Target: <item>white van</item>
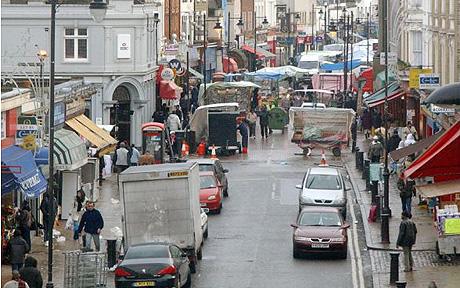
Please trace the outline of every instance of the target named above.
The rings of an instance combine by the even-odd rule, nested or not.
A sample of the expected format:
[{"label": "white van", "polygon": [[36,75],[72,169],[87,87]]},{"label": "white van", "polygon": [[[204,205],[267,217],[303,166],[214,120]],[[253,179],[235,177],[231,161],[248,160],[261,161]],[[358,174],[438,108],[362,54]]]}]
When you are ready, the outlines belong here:
[{"label": "white van", "polygon": [[323,56],[321,55],[308,53],[307,55],[303,55],[300,59],[298,63],[298,67],[304,69],[310,70],[309,73],[311,74],[315,74],[319,73],[320,66],[323,60]]}]

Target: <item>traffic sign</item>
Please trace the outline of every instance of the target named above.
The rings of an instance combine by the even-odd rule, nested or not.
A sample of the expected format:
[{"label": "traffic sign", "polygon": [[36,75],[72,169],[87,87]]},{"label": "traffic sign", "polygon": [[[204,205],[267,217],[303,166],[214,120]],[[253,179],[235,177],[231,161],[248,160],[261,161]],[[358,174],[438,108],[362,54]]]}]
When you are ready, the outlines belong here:
[{"label": "traffic sign", "polygon": [[[389,65],[393,65],[397,64],[397,54],[394,52],[388,52],[388,63]],[[380,65],[385,65],[385,54],[386,53],[382,52],[380,54]]]},{"label": "traffic sign", "polygon": [[171,81],[170,80],[174,79],[174,71],[170,68],[165,68],[160,72],[162,73],[160,75],[163,80]]},{"label": "traffic sign", "polygon": [[425,69],[419,68],[410,68],[409,75],[409,88],[414,89],[418,89],[419,87],[419,75],[422,74],[429,74],[433,73],[432,68],[423,68]]},{"label": "traffic sign", "polygon": [[440,87],[440,78],[438,74],[420,74],[419,77],[419,88],[422,89],[434,89],[438,87]]}]

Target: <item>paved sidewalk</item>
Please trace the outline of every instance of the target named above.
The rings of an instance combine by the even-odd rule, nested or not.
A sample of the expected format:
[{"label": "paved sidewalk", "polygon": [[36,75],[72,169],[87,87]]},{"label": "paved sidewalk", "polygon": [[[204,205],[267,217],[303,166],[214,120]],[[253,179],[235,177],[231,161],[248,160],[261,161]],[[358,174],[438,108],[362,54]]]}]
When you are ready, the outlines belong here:
[{"label": "paved sidewalk", "polygon": [[[396,242],[398,234],[400,221],[400,216],[402,211],[401,202],[396,184],[398,179],[395,175],[390,176],[389,202],[392,213],[390,220],[390,244],[385,244],[381,243],[381,222],[369,222],[367,219],[371,205],[371,192],[366,190],[365,180],[361,178],[362,172],[355,168],[354,154],[352,154],[353,159],[349,159],[345,163],[354,189],[356,193],[357,202],[360,206],[365,230],[367,247],[370,251],[370,255],[372,263],[373,277],[374,288],[385,287],[389,287],[390,259],[389,251],[397,251],[401,252],[399,260],[400,267],[400,279],[408,282],[407,287],[427,287],[431,280],[435,280],[439,287],[457,287],[460,282],[460,274],[454,272],[460,263],[450,263],[439,260],[435,252],[436,238],[436,232],[431,216],[426,209],[418,207],[418,197],[412,199],[412,208],[413,220],[416,224],[418,229],[417,240],[413,252],[415,271],[411,273],[404,273],[402,250],[396,248]],[[358,133],[358,146],[366,155],[368,143],[364,138],[362,134]],[[383,194],[383,185],[379,185],[379,194]]]},{"label": "paved sidewalk", "polygon": [[[102,230],[101,251],[106,252],[106,239],[113,237],[111,231],[112,227],[121,227],[121,210],[119,202],[119,194],[116,182],[116,175],[112,175],[112,177],[103,181],[103,183],[100,187],[100,195],[95,207],[101,212],[104,219],[104,229]],[[58,242],[54,239],[53,252],[53,279],[54,287],[64,287],[64,251],[71,251],[80,249],[79,243],[72,238],[73,232],[64,229],[66,221],[60,221],[60,226],[55,227],[67,240],[63,242]],[[39,263],[38,265],[45,283],[47,282],[47,278],[48,248],[44,246],[42,237],[35,237],[35,231],[32,231],[32,249],[29,255],[35,257]],[[2,265],[2,274],[1,287],[8,281],[11,280],[11,266],[7,265]],[[108,287],[114,287],[113,276],[113,272],[108,272]]]}]

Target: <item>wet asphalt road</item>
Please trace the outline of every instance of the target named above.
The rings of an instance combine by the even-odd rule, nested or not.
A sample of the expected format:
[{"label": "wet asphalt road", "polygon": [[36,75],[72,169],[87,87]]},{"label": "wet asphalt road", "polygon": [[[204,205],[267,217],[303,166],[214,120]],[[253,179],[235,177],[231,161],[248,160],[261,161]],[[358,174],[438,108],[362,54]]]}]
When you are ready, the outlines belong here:
[{"label": "wet asphalt road", "polygon": [[[239,155],[229,158],[221,158],[225,167],[231,171],[228,173],[230,197],[224,200],[224,207],[220,215],[209,215],[209,237],[204,244],[203,257],[197,272],[193,277],[193,287],[207,288],[244,287],[293,287],[353,287],[350,255],[347,260],[341,260],[330,257],[316,257],[297,260],[292,258],[292,229],[289,225],[294,222],[297,215],[298,191],[294,185],[300,184],[307,167],[320,160],[320,151],[316,150],[310,160],[294,154],[301,151],[295,145],[290,143],[288,135],[276,133],[267,140],[250,140],[250,154],[246,157]],[[340,161],[329,160],[329,163],[341,165]],[[327,158],[332,158],[330,151]]]}]

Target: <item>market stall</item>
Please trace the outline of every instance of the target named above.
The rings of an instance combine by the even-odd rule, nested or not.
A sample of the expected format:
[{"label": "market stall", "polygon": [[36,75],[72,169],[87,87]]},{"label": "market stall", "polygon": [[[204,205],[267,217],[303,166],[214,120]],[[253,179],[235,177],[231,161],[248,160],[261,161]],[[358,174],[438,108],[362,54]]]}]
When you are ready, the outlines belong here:
[{"label": "market stall", "polygon": [[204,87],[205,84],[201,84],[198,98],[200,106],[205,105],[224,103],[238,103],[240,108],[243,110],[249,110],[252,98],[253,93],[252,93],[255,88],[260,88],[262,87],[251,82],[243,81],[239,81],[237,82],[218,82],[206,84],[206,94]]}]

